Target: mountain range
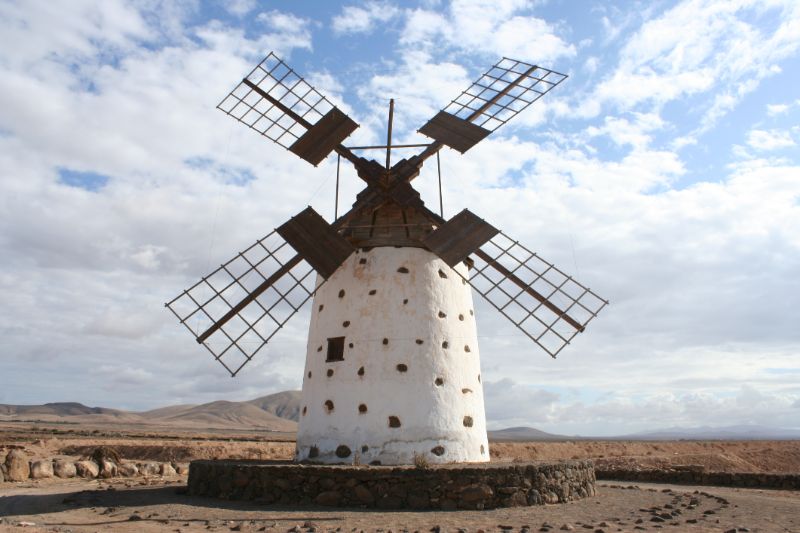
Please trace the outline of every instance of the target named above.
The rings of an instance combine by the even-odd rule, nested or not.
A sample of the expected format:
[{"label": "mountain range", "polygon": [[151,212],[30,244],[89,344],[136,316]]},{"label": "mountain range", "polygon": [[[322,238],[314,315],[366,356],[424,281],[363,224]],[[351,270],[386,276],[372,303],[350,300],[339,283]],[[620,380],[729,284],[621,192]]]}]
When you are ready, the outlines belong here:
[{"label": "mountain range", "polygon": [[0,404],[0,421],[19,421],[90,424],[128,424],[138,426],[166,426],[181,429],[261,430],[279,432],[296,432],[300,409],[301,391],[285,391],[247,401],[239,402],[221,400],[198,405],[192,404],[169,406],[142,412],[127,411],[100,407],[90,407],[74,402],[52,403],[41,405],[10,405]]},{"label": "mountain range", "polygon": [[[90,424],[106,424],[163,427],[187,430],[213,429],[218,430],[254,430],[287,433],[292,433],[296,431],[301,409],[301,391],[284,391],[247,401],[238,402],[221,400],[198,405],[192,404],[169,406],[142,412],[128,411],[102,407],[90,407],[74,402],[51,403],[40,405],[14,405],[0,404],[0,422],[26,422]],[[675,427],[613,437],[594,438],[553,434],[529,427],[513,427],[489,432],[489,438],[494,441],[597,440],[800,440],[800,430],[755,425],[683,428]]]}]

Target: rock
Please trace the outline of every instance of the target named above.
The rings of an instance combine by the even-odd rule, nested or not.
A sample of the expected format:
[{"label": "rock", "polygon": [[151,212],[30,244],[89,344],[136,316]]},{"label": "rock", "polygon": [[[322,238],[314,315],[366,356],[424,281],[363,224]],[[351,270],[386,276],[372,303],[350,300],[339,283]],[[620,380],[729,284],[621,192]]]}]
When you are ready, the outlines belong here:
[{"label": "rock", "polygon": [[378,507],[384,509],[397,509],[402,508],[403,504],[403,499],[396,495],[384,495],[377,503]]},{"label": "rock", "polygon": [[182,465],[177,465],[176,470],[177,474],[182,475],[188,475],[189,473],[189,465],[185,464],[180,464]]},{"label": "rock", "polygon": [[573,531],[575,530],[574,526],[568,523],[564,523],[560,528],[560,530],[567,531]]},{"label": "rock", "polygon": [[177,474],[176,470],[174,469],[170,463],[162,463],[160,467],[160,469],[159,473],[163,476],[173,476]]},{"label": "rock", "polygon": [[100,468],[99,477],[106,479],[111,478],[116,476],[118,468],[116,464],[109,460],[102,460],[99,464]]},{"label": "rock", "polygon": [[156,463],[149,462],[147,463],[142,463],[138,464],[138,468],[140,473],[145,476],[158,475],[160,471],[160,466]]},{"label": "rock", "polygon": [[353,490],[353,494],[356,500],[360,503],[368,505],[374,503],[374,497],[371,491],[362,485],[357,485]]},{"label": "rock", "polygon": [[504,500],[504,504],[509,507],[526,506],[527,504],[527,499],[525,495],[522,491],[519,491]]},{"label": "rock", "polygon": [[22,450],[14,449],[7,454],[5,462],[6,470],[6,479],[9,481],[24,481],[28,479],[30,475],[30,467],[27,455]]},{"label": "rock", "polygon": [[340,493],[336,491],[325,491],[320,493],[319,493],[315,499],[315,502],[320,505],[329,506],[334,506],[338,505],[341,499]]},{"label": "rock", "polygon": [[461,502],[468,505],[473,505],[479,503],[485,503],[493,497],[494,495],[492,488],[485,484],[471,484],[462,489],[459,495]]},{"label": "rock", "polygon": [[75,477],[77,473],[76,469],[75,464],[69,461],[62,459],[56,459],[53,464],[53,468],[55,476],[62,478],[70,478]]},{"label": "rock", "polygon": [[407,498],[408,506],[413,509],[428,509],[431,504],[430,499],[425,491],[418,493],[413,493],[409,494]]},{"label": "rock", "polygon": [[129,463],[123,463],[117,466],[117,471],[118,475],[125,477],[133,477],[137,475],[139,471],[135,464]]},{"label": "rock", "polygon": [[88,460],[83,460],[75,463],[76,472],[79,477],[86,478],[95,478],[100,474],[100,469],[98,465],[94,461]]},{"label": "rock", "polygon": [[39,460],[31,463],[30,472],[30,477],[33,479],[37,479],[52,478],[54,474],[52,461],[48,460]]}]

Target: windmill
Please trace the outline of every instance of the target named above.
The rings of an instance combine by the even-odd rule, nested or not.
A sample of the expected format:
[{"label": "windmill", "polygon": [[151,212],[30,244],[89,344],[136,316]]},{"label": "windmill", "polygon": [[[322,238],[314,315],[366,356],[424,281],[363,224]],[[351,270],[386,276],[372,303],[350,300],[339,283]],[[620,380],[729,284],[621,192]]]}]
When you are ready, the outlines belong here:
[{"label": "windmill", "polygon": [[[472,290],[477,292],[541,348],[554,358],[608,303],[547,261],[466,209],[448,220],[427,208],[410,182],[419,175],[422,164],[446,146],[464,153],[562,82],[567,75],[520,61],[503,58],[417,131],[433,140],[421,145],[392,145],[393,100],[390,104],[386,146],[346,147],[341,143],[359,126],[271,52],[220,103],[217,108],[315,166],[333,152],[351,163],[366,185],[349,211],[329,223],[309,206],[166,304],[213,357],[235,376],[308,300],[313,298],[295,460],[333,463],[409,464],[419,455],[435,463],[489,461],[489,457]],[[391,163],[392,148],[421,148],[420,154]],[[362,149],[386,149],[385,163],[355,155]]]}]

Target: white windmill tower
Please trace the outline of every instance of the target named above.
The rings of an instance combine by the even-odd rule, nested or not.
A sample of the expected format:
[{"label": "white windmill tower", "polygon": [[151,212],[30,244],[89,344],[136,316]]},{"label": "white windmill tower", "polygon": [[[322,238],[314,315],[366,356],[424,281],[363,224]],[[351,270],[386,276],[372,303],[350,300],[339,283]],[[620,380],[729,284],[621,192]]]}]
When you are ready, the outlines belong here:
[{"label": "white windmill tower", "polygon": [[[418,454],[433,463],[489,461],[489,456],[472,290],[476,291],[553,357],[608,303],[594,293],[466,209],[448,221],[427,208],[409,182],[419,174],[422,164],[446,145],[463,153],[564,80],[566,75],[505,57],[419,130],[434,141],[426,145],[391,145],[393,102],[390,106],[387,145],[348,148],[341,144],[358,126],[272,53],[268,55],[217,107],[315,166],[333,151],[353,164],[366,185],[349,211],[330,224],[309,207],[166,304],[178,318],[231,374],[235,376],[305,302],[313,297],[295,460],[328,463],[410,464]],[[386,149],[385,165],[354,155],[354,150]],[[422,153],[391,165],[391,148],[418,148]]]}]

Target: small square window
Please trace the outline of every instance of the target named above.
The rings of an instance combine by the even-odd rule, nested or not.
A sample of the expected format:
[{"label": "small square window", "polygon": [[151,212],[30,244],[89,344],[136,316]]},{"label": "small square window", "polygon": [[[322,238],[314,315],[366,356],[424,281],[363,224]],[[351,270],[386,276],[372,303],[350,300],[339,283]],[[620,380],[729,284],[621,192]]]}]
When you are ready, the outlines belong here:
[{"label": "small square window", "polygon": [[327,352],[326,362],[343,361],[344,359],[344,351],[345,337],[337,337],[333,338],[327,338],[328,343]]}]

